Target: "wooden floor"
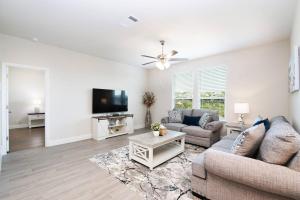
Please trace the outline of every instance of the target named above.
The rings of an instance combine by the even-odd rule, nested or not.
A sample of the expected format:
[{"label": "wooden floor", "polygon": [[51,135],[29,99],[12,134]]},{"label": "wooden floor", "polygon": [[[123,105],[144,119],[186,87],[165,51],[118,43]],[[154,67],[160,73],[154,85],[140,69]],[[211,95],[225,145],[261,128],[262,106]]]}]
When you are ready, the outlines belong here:
[{"label": "wooden floor", "polygon": [[[138,194],[128,189],[127,187],[105,171],[87,160],[97,153],[103,153],[122,146],[128,145],[127,135],[107,139],[102,141],[88,140],[62,145],[46,148],[36,148],[9,153],[9,154],[3,157],[2,166],[2,171],[0,177],[0,200],[42,200],[46,199],[57,200],[90,200],[95,199],[108,200],[112,199],[125,200],[143,199]],[[143,128],[135,132],[135,134],[146,132]]]},{"label": "wooden floor", "polygon": [[22,150],[39,147],[44,147],[45,145],[45,130],[44,126],[39,128],[28,128],[10,129],[9,132],[9,138],[10,152],[14,152],[17,151]]}]

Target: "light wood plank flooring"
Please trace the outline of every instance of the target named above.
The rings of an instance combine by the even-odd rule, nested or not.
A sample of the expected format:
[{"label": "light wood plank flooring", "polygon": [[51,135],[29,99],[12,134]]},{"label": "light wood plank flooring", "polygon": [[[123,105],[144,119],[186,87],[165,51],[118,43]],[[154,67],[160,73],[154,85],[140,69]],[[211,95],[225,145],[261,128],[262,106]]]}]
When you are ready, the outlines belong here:
[{"label": "light wood plank flooring", "polygon": [[22,150],[39,147],[44,147],[45,145],[45,129],[44,127],[41,127],[37,128],[25,128],[13,129],[9,130],[9,136],[10,152],[14,152],[17,151]]},{"label": "light wood plank flooring", "polygon": [[[96,141],[91,139],[73,143],[46,148],[37,148],[13,152],[3,157],[2,166],[2,171],[0,177],[0,200],[42,200],[46,199],[65,200],[82,200],[101,199],[105,200],[116,199],[128,200],[143,199],[138,194],[128,189],[127,187],[105,171],[89,161],[88,159],[98,153],[106,152],[128,144],[128,135],[125,135],[101,141]],[[135,131],[135,134],[143,133],[148,130],[143,129]]]}]

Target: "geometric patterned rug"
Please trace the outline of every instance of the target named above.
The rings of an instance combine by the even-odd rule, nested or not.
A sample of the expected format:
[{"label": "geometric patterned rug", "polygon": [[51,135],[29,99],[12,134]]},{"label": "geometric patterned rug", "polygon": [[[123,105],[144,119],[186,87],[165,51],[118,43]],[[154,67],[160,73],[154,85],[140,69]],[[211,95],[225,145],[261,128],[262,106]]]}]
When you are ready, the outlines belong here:
[{"label": "geometric patterned rug", "polygon": [[188,200],[193,198],[191,191],[191,160],[197,155],[205,150],[204,148],[188,144],[185,144],[185,152],[156,167],[152,170],[145,166],[135,161],[130,161],[128,156],[129,152],[128,146],[125,146],[106,153],[98,154],[89,159],[90,161],[97,164],[100,168],[104,169],[132,190],[142,195],[147,200]]}]

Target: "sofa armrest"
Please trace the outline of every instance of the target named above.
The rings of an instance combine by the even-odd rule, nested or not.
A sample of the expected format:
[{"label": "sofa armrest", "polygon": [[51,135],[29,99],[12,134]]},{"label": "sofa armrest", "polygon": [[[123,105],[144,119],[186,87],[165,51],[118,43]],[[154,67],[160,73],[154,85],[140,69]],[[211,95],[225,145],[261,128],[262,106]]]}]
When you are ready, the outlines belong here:
[{"label": "sofa armrest", "polygon": [[213,132],[219,131],[222,127],[223,126],[223,122],[219,121],[214,121],[210,122],[205,125],[205,129],[207,130],[211,130]]},{"label": "sofa armrest", "polygon": [[211,173],[228,180],[249,186],[255,188],[259,190],[276,194],[296,199],[300,199],[300,173],[283,166],[271,164],[262,161],[249,158],[215,150],[210,149],[205,152],[204,157],[204,166],[208,173]]},{"label": "sofa armrest", "polygon": [[164,124],[168,123],[169,121],[169,117],[165,117],[161,119],[161,123]]}]

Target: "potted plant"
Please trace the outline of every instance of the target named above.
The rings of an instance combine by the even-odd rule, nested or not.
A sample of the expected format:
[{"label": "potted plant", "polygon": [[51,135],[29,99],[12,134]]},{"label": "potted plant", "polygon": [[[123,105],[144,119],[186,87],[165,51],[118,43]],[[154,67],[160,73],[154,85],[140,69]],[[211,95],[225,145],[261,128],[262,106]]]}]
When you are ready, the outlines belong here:
[{"label": "potted plant", "polygon": [[150,128],[152,121],[151,117],[150,108],[155,102],[155,96],[153,92],[148,92],[150,91],[146,92],[145,93],[143,96],[143,104],[146,105],[147,109],[145,120],[145,126],[146,128]]},{"label": "potted plant", "polygon": [[157,122],[152,124],[151,125],[151,129],[153,133],[154,136],[159,136],[160,125],[161,124]]}]

